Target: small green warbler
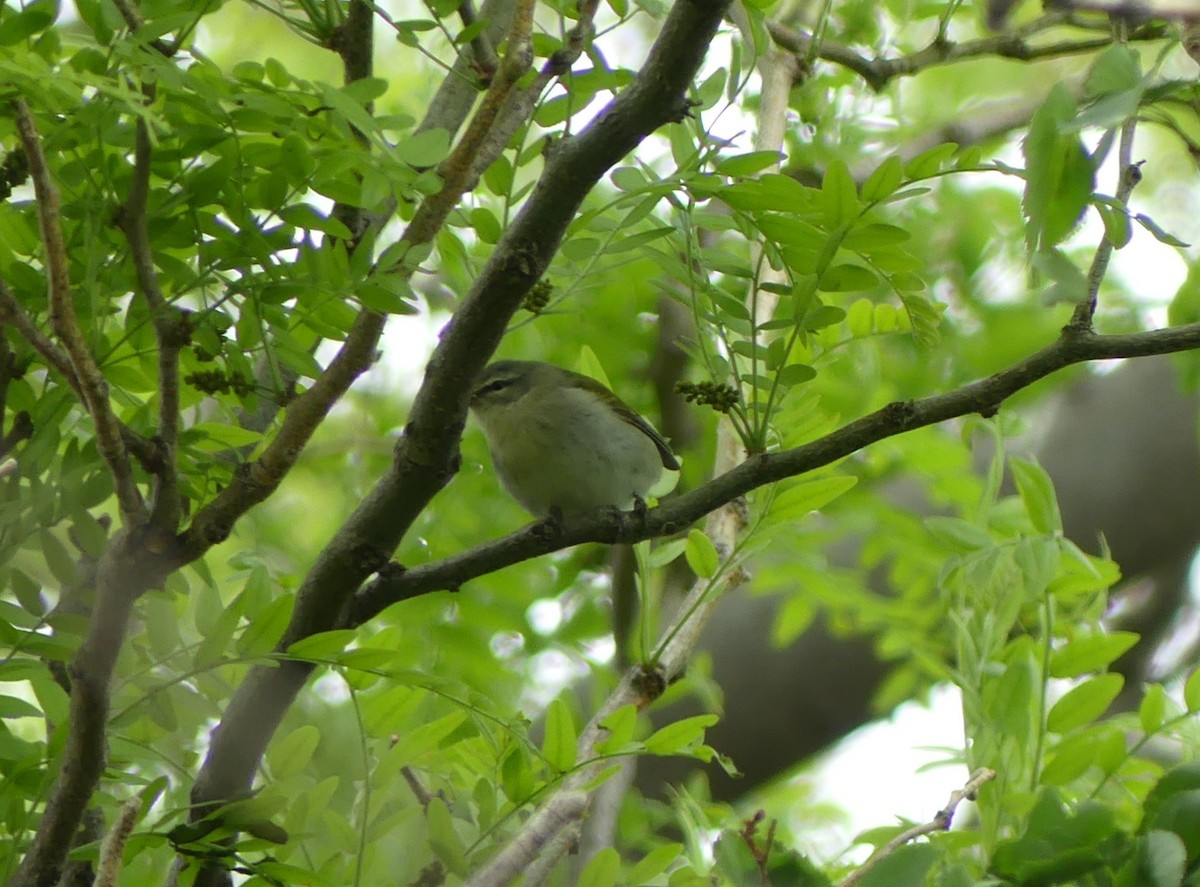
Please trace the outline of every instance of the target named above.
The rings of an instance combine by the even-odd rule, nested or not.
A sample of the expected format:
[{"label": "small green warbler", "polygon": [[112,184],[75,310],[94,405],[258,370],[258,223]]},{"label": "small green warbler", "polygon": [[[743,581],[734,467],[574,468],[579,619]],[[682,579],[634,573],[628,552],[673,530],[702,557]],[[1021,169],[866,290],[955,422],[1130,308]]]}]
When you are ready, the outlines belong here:
[{"label": "small green warbler", "polygon": [[543,362],[504,360],[493,363],[484,370],[471,397],[470,407],[482,428],[498,478],[511,495],[534,516],[545,516],[557,511],[572,515],[606,505],[627,510],[645,495],[661,477],[663,468],[678,470],[680,466],[665,440],[650,424],[603,385],[586,376]]}]

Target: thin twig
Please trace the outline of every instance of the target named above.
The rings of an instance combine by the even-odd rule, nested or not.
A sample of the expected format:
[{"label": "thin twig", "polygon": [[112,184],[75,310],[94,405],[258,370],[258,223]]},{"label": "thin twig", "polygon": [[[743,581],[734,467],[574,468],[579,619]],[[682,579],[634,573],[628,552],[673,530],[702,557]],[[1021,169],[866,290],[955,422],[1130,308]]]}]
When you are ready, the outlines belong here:
[{"label": "thin twig", "polygon": [[839,887],[853,887],[877,864],[894,853],[901,847],[921,836],[935,832],[949,830],[957,806],[964,800],[974,800],[983,785],[996,778],[996,772],[988,768],[981,768],[972,774],[967,783],[960,789],[953,792],[946,806],[942,809],[930,820],[906,830],[875,851],[860,867],[840,882]]},{"label": "thin twig", "polygon": [[[0,277],[0,322],[10,324],[26,342],[39,354],[49,367],[59,373],[79,399],[83,402],[83,396],[76,373],[67,354],[44,333],[24,310],[18,299],[4,280]],[[154,443],[120,422],[120,433],[127,449],[148,471],[154,471],[160,460],[160,454]]]},{"label": "thin twig", "polygon": [[530,117],[537,102],[549,84],[570,71],[574,63],[582,54],[593,33],[593,21],[599,6],[599,0],[580,0],[577,6],[577,22],[566,36],[563,46],[547,60],[529,85],[513,91],[496,122],[473,162],[470,188],[509,145],[513,135]]},{"label": "thin twig", "polygon": [[[125,21],[129,31],[135,33],[145,24],[140,11],[127,0],[113,0],[114,5]],[[162,56],[169,58],[174,55],[178,47],[160,38],[155,38],[147,44]]]},{"label": "thin twig", "polygon": [[[1072,325],[1090,329],[1097,306],[1099,290],[1105,277],[1112,254],[1117,245],[1112,242],[1106,230],[1098,245],[1087,275],[1087,292],[1084,299],[1077,305],[1071,321]],[[1119,211],[1127,213],[1127,203],[1141,177],[1140,168],[1132,162],[1132,151],[1137,122],[1137,115],[1131,115],[1123,123],[1120,131],[1118,153],[1118,186],[1115,199],[1119,205]]]},{"label": "thin twig", "polygon": [[[487,84],[498,68],[499,60],[494,48],[485,30],[481,29],[470,41],[473,55],[473,65]],[[462,0],[458,9],[459,16],[465,29],[474,25],[478,21],[472,0]]]},{"label": "thin twig", "polygon": [[83,401],[94,424],[97,448],[111,472],[120,509],[127,524],[143,518],[144,502],[134,480],[120,425],[109,404],[107,383],[88,346],[75,313],[69,273],[69,261],[60,222],[60,197],[42,151],[41,141],[31,114],[23,99],[16,99],[15,104],[18,129],[28,162],[37,200],[39,219],[49,281],[50,324],[62,342],[78,382]]},{"label": "thin twig", "polygon": [[[187,317],[168,303],[163,294],[155,267],[149,233],[148,214],[152,151],[149,127],[144,117],[138,117],[136,124],[134,165],[129,194],[118,215],[117,221],[129,244],[138,286],[152,319],[157,341],[158,397],[159,402],[158,437],[162,457],[156,473],[151,521],[158,528],[172,533],[176,530],[180,513],[180,496],[177,478],[176,451],[180,406],[179,351],[189,342]],[[145,89],[148,103],[153,97],[153,87]]]},{"label": "thin twig", "polygon": [[134,797],[124,803],[117,818],[102,843],[93,887],[116,887],[121,866],[123,853],[142,806],[140,798]]}]

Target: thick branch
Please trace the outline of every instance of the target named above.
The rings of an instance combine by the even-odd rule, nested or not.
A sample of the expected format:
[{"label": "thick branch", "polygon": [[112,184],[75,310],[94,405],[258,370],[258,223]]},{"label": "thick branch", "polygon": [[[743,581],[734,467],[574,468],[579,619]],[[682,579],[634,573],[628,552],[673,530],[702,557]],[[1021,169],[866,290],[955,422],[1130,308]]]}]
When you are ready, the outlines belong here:
[{"label": "thick branch", "polygon": [[[537,187],[506,233],[441,339],[413,408],[391,471],[380,481],[318,558],[298,594],[295,613],[282,645],[343,623],[347,593],[384,565],[406,530],[456,470],[458,442],[465,419],[469,386],[494,349],[529,287],[540,277],[584,197],[606,171],[656,128],[686,112],[685,93],[721,20],[725,4],[719,0],[677,0],[639,76],[584,132],[561,148],[547,166]],[[234,697],[218,730],[192,796],[200,804],[229,797],[249,786],[266,743],[311,669],[303,663],[284,663],[276,669],[253,669]]]},{"label": "thick branch", "polygon": [[134,603],[145,590],[158,584],[175,565],[148,548],[140,528],[123,529],[98,564],[94,601],[85,638],[70,666],[69,729],[58,779],[43,811],[33,842],[10,887],[44,887],[56,884],[81,821],[105,768],[111,677],[127,631]]},{"label": "thick branch", "polygon": [[[867,57],[848,45],[825,39],[815,43],[812,35],[773,20],[767,19],[768,31],[777,44],[800,55],[811,55],[855,72],[877,91],[883,89],[894,78],[915,75],[928,68],[974,58],[992,56],[1027,61],[1091,52],[1111,44],[1114,38],[1107,36],[1042,44],[1031,43],[1029,38],[1052,27],[1073,23],[1067,14],[1054,11],[1012,31],[958,43],[935,41],[923,49],[895,58]],[[1138,28],[1129,40],[1160,40],[1166,32],[1162,25],[1152,24]]]},{"label": "thick branch", "polygon": [[973,413],[992,415],[1007,398],[1064,367],[1088,361],[1138,357],[1200,349],[1200,323],[1165,329],[1118,335],[1099,335],[1087,330],[1067,329],[1054,344],[995,374],[952,391],[912,401],[892,403],[817,440],[791,450],[758,455],[695,490],[670,499],[641,516],[601,512],[566,518],[558,535],[548,534],[543,523],[535,523],[504,537],[444,559],[405,570],[393,570],[380,575],[357,594],[347,624],[358,625],[393,603],[435,590],[457,589],[468,581],[531,558],[585,542],[634,542],[678,532],[708,513],[761,486],[827,466],[883,439]]},{"label": "thick branch", "polygon": [[143,501],[135,482],[119,423],[108,402],[108,385],[88,346],[75,314],[69,275],[69,261],[60,223],[60,197],[42,151],[41,141],[28,108],[22,99],[15,100],[18,130],[25,152],[37,199],[39,219],[49,281],[50,322],[62,342],[78,382],[81,395],[94,424],[98,451],[109,466],[122,515],[127,523],[142,518]]}]

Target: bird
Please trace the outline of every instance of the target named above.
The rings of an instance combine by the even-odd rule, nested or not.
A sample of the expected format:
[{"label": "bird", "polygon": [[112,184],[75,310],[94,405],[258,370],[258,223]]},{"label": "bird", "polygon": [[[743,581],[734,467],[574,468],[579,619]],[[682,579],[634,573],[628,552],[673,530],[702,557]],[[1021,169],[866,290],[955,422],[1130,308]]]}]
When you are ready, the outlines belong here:
[{"label": "bird", "polygon": [[644,506],[644,497],[661,478],[664,469],[679,471],[680,465],[667,442],[652,425],[602,384],[581,374],[541,361],[499,360],[486,367],[477,380],[470,399],[470,409],[483,431],[496,475],[512,497],[534,517],[580,514],[603,507],[625,510]]}]

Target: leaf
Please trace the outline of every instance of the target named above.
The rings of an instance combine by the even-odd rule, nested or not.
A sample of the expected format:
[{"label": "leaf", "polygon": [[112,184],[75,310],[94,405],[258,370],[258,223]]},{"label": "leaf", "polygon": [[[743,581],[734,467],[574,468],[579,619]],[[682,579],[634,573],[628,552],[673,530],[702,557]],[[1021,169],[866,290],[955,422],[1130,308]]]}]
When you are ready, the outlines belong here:
[{"label": "leaf", "polygon": [[1070,129],[1077,112],[1075,101],[1066,86],[1060,83],[1053,88],[1033,117],[1022,147],[1026,161],[1026,184],[1023,205],[1027,219],[1027,241],[1032,247],[1049,248],[1062,241],[1077,225],[1090,201],[1094,187],[1094,168],[1084,148],[1078,132]]},{"label": "leaf", "polygon": [[937,173],[945,162],[955,155],[959,147],[957,143],[947,142],[934,147],[923,152],[912,159],[905,165],[905,175],[911,180],[926,178]]},{"label": "leaf", "polygon": [[1154,683],[1148,687],[1139,706],[1138,714],[1140,726],[1145,734],[1153,734],[1161,727],[1165,718],[1167,701],[1166,692],[1161,684]]},{"label": "leaf", "polygon": [[639,885],[647,883],[665,871],[670,864],[683,855],[684,848],[682,844],[676,843],[668,843],[656,847],[633,866],[628,875],[627,882],[631,885]]},{"label": "leaf", "polygon": [[655,732],[645,740],[645,746],[648,753],[656,755],[668,755],[686,752],[693,745],[702,741],[706,729],[716,723],[718,719],[716,714],[705,714],[691,717],[666,725]]},{"label": "leaf", "polygon": [[1012,457],[1010,461],[1010,469],[1030,519],[1036,529],[1042,533],[1049,534],[1061,532],[1062,526],[1061,516],[1050,477],[1041,466],[1034,462]]},{"label": "leaf", "polygon": [[575,765],[577,736],[572,716],[568,707],[561,699],[556,698],[548,706],[542,751],[549,764],[560,772],[565,772]]},{"label": "leaf", "polygon": [[611,847],[605,847],[597,852],[588,862],[576,881],[578,887],[614,887],[620,872],[621,863],[620,856],[616,849]]},{"label": "leaf", "polygon": [[1185,703],[1189,712],[1200,711],[1200,668],[1196,668],[1186,680],[1183,693]]},{"label": "leaf", "polygon": [[789,484],[776,498],[771,508],[771,517],[781,520],[798,520],[822,508],[855,486],[858,479],[850,475],[836,475],[828,477],[798,481]]},{"label": "leaf", "polygon": [[439,860],[446,864],[449,869],[457,874],[465,874],[468,856],[466,845],[456,828],[449,808],[443,798],[434,796],[425,806],[425,817],[428,829],[430,846]]},{"label": "leaf", "polygon": [[579,887],[613,887],[617,882],[617,877],[620,873],[620,855],[614,847],[605,847],[588,860],[588,864],[584,866],[576,882]]},{"label": "leaf", "polygon": [[903,178],[903,163],[897,155],[891,155],[869,175],[862,188],[862,199],[868,203],[873,203],[889,196],[899,188]]},{"label": "leaf", "polygon": [[1112,662],[1136,644],[1139,638],[1137,633],[1125,631],[1115,631],[1110,633],[1074,638],[1062,647],[1053,651],[1050,658],[1049,668],[1050,676],[1056,678],[1065,678],[1074,677],[1103,668]]},{"label": "leaf", "polygon": [[1149,217],[1140,213],[1134,216],[1134,219],[1153,235],[1159,241],[1167,245],[1182,248],[1188,248],[1190,245],[1165,231]]},{"label": "leaf", "polygon": [[1138,54],[1127,45],[1122,43],[1113,43],[1097,56],[1090,68],[1084,82],[1084,89],[1089,96],[1094,97],[1131,90],[1141,85],[1142,77]]},{"label": "leaf", "polygon": [[1104,714],[1123,687],[1124,678],[1121,674],[1110,673],[1092,678],[1073,688],[1057,701],[1047,714],[1046,726],[1049,731],[1061,734],[1089,724]]},{"label": "leaf", "polygon": [[633,739],[637,718],[637,707],[631,703],[619,708],[601,721],[600,725],[608,731],[608,735],[600,744],[604,753],[612,753],[628,745]]},{"label": "leaf", "polygon": [[701,578],[710,578],[715,575],[720,565],[720,557],[713,543],[705,533],[698,529],[689,530],[685,552],[685,557],[690,568]]},{"label": "leaf", "polygon": [[806,364],[795,363],[782,367],[776,375],[780,385],[789,388],[810,381],[816,377],[816,369]]},{"label": "leaf", "polygon": [[1116,249],[1120,249],[1126,245],[1132,237],[1132,233],[1128,215],[1122,208],[1115,207],[1102,203],[1097,203],[1095,207],[1104,225],[1106,239]]},{"label": "leaf", "polygon": [[321,740],[320,729],[310,724],[301,726],[272,744],[268,757],[272,772],[272,778],[279,781],[291,778],[300,774],[310,761]]},{"label": "leaf", "polygon": [[963,553],[990,547],[994,544],[991,535],[984,529],[975,524],[959,518],[939,516],[925,518],[925,525],[935,537],[955,550]]},{"label": "leaf", "polygon": [[830,292],[852,292],[872,289],[879,284],[879,280],[875,273],[863,266],[848,264],[839,264],[828,269],[821,275],[818,287],[821,291]]},{"label": "leaf", "polygon": [[1181,887],[1186,870],[1188,858],[1187,848],[1180,836],[1174,832],[1152,829],[1138,839],[1137,860],[1138,884],[1147,887]]},{"label": "leaf", "polygon": [[832,229],[848,223],[856,217],[858,212],[858,199],[856,186],[848,166],[844,160],[838,157],[830,162],[825,172],[822,184],[822,203],[826,224]]},{"label": "leaf", "polygon": [[395,155],[403,162],[415,167],[422,168],[432,167],[441,162],[449,152],[450,140],[445,129],[435,128],[423,132],[398,142],[393,148]]},{"label": "leaf", "polygon": [[354,640],[356,633],[354,629],[340,629],[312,634],[293,643],[287,648],[287,655],[294,658],[321,661],[332,659],[342,652],[349,643]]},{"label": "leaf", "polygon": [[761,171],[778,165],[784,157],[780,152],[771,150],[751,152],[722,159],[717,165],[715,171],[719,175],[738,177],[751,176]]}]

